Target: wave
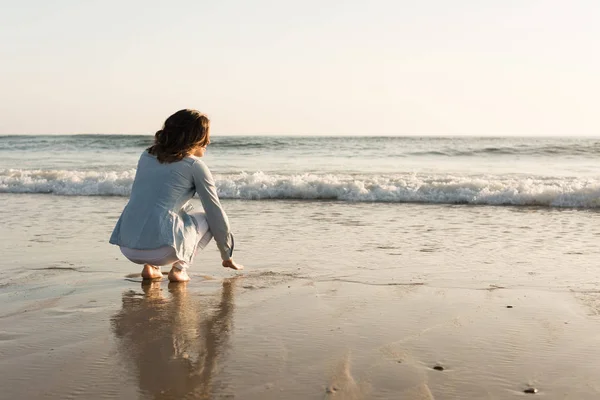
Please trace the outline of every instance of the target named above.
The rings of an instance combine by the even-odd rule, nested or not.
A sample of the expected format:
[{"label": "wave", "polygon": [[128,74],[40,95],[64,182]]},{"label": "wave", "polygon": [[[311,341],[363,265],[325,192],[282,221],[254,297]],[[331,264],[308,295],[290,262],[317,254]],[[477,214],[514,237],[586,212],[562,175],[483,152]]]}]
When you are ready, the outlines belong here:
[{"label": "wave", "polygon": [[[600,208],[600,179],[534,177],[518,176],[476,176],[441,174],[436,175],[414,174],[398,174],[390,176],[317,175],[313,174],[285,175],[257,172],[216,175],[216,185],[220,197],[226,199],[266,200],[275,199],[318,200],[333,200],[351,202],[424,203],[447,204],[502,205],[583,208],[593,209]],[[68,196],[129,196],[136,170],[119,172],[111,171],[22,170],[0,170],[0,193],[43,193]]]},{"label": "wave", "polygon": [[135,170],[120,172],[53,170],[29,170],[9,169],[0,171],[0,193],[41,193],[71,196],[130,196],[131,188],[135,174]]},{"label": "wave", "polygon": [[[0,151],[40,151],[57,150],[61,151],[102,150],[141,149],[151,146],[154,140],[154,135],[127,135],[115,134],[111,135],[99,134],[81,134],[79,135],[63,135],[19,136],[15,135],[5,136],[0,136]],[[303,145],[303,141],[298,141],[293,138],[255,137],[220,137],[211,139],[211,148],[232,149],[280,149]]]},{"label": "wave", "polygon": [[92,134],[83,134],[81,135],[47,135],[35,136],[19,135],[0,136],[0,151],[60,151],[67,152],[71,151],[102,150],[116,150],[133,148],[140,149],[148,147],[153,143],[153,136],[149,135],[114,135]]},{"label": "wave", "polygon": [[[379,137],[283,136],[218,136],[212,138],[211,149],[224,152],[278,152],[287,150],[296,153],[353,155],[359,152],[363,154],[375,154],[380,157],[413,157],[426,156],[449,157],[499,157],[504,156],[565,157],[596,157],[600,155],[600,140],[592,138],[529,138],[439,137]],[[45,152],[52,151],[69,152],[143,149],[149,147],[153,141],[153,135],[117,135],[90,134],[86,135],[0,136],[0,151],[5,152],[23,151],[28,152]]]},{"label": "wave", "polygon": [[466,148],[448,147],[435,150],[417,151],[408,154],[414,156],[435,156],[458,157],[506,155],[535,156],[595,156],[600,155],[600,142],[588,143],[583,144],[579,143],[574,143],[562,145],[556,144],[528,144],[497,146],[483,146],[479,148]]}]

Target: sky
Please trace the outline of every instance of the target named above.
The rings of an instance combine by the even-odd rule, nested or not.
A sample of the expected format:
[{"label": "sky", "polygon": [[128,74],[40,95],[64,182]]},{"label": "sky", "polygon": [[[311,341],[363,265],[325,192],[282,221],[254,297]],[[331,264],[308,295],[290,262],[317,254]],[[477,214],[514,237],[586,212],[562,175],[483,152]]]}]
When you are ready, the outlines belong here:
[{"label": "sky", "polygon": [[284,0],[220,1],[187,0],[157,1],[111,0],[0,0],[0,134],[155,133],[169,115],[182,108],[195,108],[210,116],[212,134],[347,135],[600,135],[600,51],[600,1],[594,0]]}]

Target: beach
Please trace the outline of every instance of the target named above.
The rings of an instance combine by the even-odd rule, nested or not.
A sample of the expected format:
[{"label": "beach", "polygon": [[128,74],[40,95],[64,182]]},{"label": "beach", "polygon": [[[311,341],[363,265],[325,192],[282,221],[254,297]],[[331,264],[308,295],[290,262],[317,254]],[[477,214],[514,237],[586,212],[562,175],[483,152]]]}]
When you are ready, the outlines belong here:
[{"label": "beach", "polygon": [[37,1],[4,2],[0,16],[1,88],[0,115],[0,400],[600,400],[600,120],[598,111],[599,75],[600,1],[236,1],[116,1]]},{"label": "beach", "polygon": [[198,398],[281,399],[503,399],[507,398],[596,399],[600,394],[600,335],[600,290],[597,277],[599,214],[593,209],[394,203],[346,203],[342,201],[273,200],[267,201],[223,200],[236,234],[236,259],[247,267],[242,273],[223,269],[214,243],[198,255],[190,271],[192,279],[188,284],[142,283],[138,266],[131,264],[106,240],[128,198],[0,193],[0,240],[4,243],[0,297],[0,380],[4,398],[169,399]]}]

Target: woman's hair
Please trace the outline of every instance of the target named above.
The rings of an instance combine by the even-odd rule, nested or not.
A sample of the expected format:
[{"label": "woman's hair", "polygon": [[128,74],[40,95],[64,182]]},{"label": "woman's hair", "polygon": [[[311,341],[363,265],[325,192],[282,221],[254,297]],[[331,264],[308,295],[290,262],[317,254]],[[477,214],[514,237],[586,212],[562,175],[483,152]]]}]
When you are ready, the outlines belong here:
[{"label": "woman's hair", "polygon": [[198,111],[189,109],[185,109],[177,112],[166,119],[162,129],[156,132],[154,144],[147,149],[149,153],[156,156],[160,163],[170,163],[179,161],[189,154],[194,148],[206,146],[209,142],[209,133],[210,121],[206,116]]}]

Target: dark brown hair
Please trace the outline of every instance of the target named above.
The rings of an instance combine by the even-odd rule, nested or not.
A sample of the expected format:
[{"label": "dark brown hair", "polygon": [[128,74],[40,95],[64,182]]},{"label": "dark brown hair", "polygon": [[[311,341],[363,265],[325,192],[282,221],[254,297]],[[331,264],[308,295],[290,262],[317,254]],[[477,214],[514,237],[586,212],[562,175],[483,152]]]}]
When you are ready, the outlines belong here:
[{"label": "dark brown hair", "polygon": [[166,119],[162,129],[156,132],[154,144],[147,149],[149,153],[156,156],[160,163],[170,163],[179,161],[189,154],[194,148],[206,146],[209,142],[209,135],[210,121],[205,115],[196,110],[188,109],[184,109],[177,112]]}]

